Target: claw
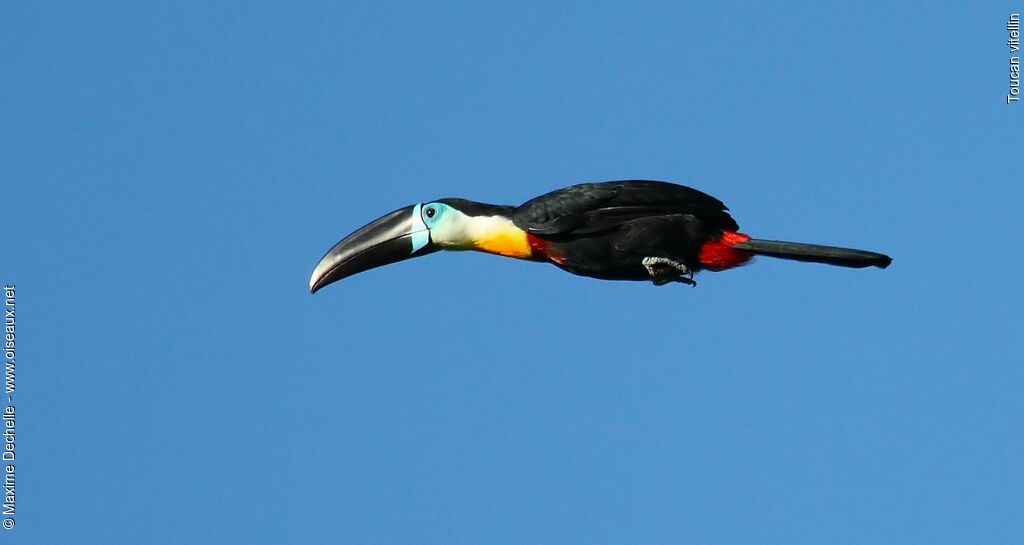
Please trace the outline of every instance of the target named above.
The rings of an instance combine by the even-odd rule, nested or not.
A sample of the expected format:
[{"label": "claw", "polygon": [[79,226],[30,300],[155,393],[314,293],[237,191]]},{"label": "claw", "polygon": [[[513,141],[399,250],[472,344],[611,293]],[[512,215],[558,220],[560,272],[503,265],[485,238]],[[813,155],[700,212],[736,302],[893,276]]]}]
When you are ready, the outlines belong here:
[{"label": "claw", "polygon": [[657,286],[661,286],[673,282],[680,282],[695,287],[696,283],[693,279],[693,271],[684,264],[664,257],[645,257],[642,261],[642,263],[652,278],[652,282]]}]

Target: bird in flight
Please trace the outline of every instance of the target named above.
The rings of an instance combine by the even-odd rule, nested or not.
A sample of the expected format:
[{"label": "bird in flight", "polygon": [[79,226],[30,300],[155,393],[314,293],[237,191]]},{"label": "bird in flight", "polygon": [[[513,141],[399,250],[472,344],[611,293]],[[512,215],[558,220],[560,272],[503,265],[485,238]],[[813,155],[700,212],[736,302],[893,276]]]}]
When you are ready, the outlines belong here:
[{"label": "bird in flight", "polygon": [[659,286],[677,282],[695,287],[694,274],[703,270],[720,271],[744,265],[755,255],[856,268],[872,267],[887,268],[892,258],[871,251],[801,243],[756,239],[742,233],[723,202],[694,188],[661,181],[626,180],[573,185],[536,197],[519,206],[492,205],[451,197],[398,209],[362,227],[333,246],[316,265],[308,283],[311,294],[339,280],[370,269],[443,250],[472,250],[527,260],[550,263],[572,274],[608,280],[650,281]]}]

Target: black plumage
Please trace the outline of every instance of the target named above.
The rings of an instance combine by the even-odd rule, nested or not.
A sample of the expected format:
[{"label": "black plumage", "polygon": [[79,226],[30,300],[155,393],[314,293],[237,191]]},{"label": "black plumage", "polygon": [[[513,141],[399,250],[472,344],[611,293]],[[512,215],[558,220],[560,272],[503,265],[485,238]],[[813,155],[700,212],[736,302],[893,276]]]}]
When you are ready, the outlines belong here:
[{"label": "black plumage", "polygon": [[703,243],[739,227],[720,200],[695,189],[666,182],[642,180],[625,180],[608,182],[580,184],[553,191],[528,201],[514,210],[512,219],[516,226],[544,241],[544,250],[556,265],[574,274],[612,280],[641,280],[650,278],[650,273],[641,261],[648,257],[664,258],[684,264],[692,272],[700,270],[699,252]]},{"label": "black plumage", "polygon": [[739,226],[728,213],[725,205],[717,199],[693,188],[667,182],[643,180],[624,180],[599,183],[586,183],[559,189],[529,200],[515,209],[512,219],[518,227],[536,235],[582,235],[610,230],[636,219],[686,214],[694,216],[713,230],[736,230]]}]

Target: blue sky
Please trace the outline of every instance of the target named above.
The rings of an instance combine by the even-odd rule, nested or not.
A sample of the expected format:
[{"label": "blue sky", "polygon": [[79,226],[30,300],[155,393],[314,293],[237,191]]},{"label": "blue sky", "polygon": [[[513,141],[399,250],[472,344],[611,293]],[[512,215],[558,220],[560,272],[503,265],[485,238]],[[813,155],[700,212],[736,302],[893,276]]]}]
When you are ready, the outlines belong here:
[{"label": "blue sky", "polygon": [[[869,7],[815,2],[772,7],[735,2],[477,5],[215,3],[140,3],[3,6],[0,123],[1,281],[18,284],[17,527],[0,533],[2,543],[648,543],[652,544],[1011,543],[1022,541],[1021,300],[1022,105],[1008,105],[1007,3]],[[748,234],[881,250],[896,258],[889,270],[851,270],[763,259],[736,271],[700,275],[697,289],[579,279],[550,266],[468,254],[436,255],[355,276],[310,297],[307,276],[323,252],[349,231],[399,206],[449,195],[511,205],[571,183],[638,177],[673,180],[724,199]]]}]

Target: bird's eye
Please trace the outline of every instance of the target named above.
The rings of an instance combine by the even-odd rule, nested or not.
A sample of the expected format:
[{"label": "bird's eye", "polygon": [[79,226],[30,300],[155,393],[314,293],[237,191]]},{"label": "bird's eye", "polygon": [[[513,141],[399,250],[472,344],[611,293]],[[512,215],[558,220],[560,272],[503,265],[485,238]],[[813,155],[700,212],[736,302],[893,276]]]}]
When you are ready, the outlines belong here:
[{"label": "bird's eye", "polygon": [[433,218],[436,214],[436,209],[432,207],[429,207],[425,209],[425,215],[429,218]]}]

